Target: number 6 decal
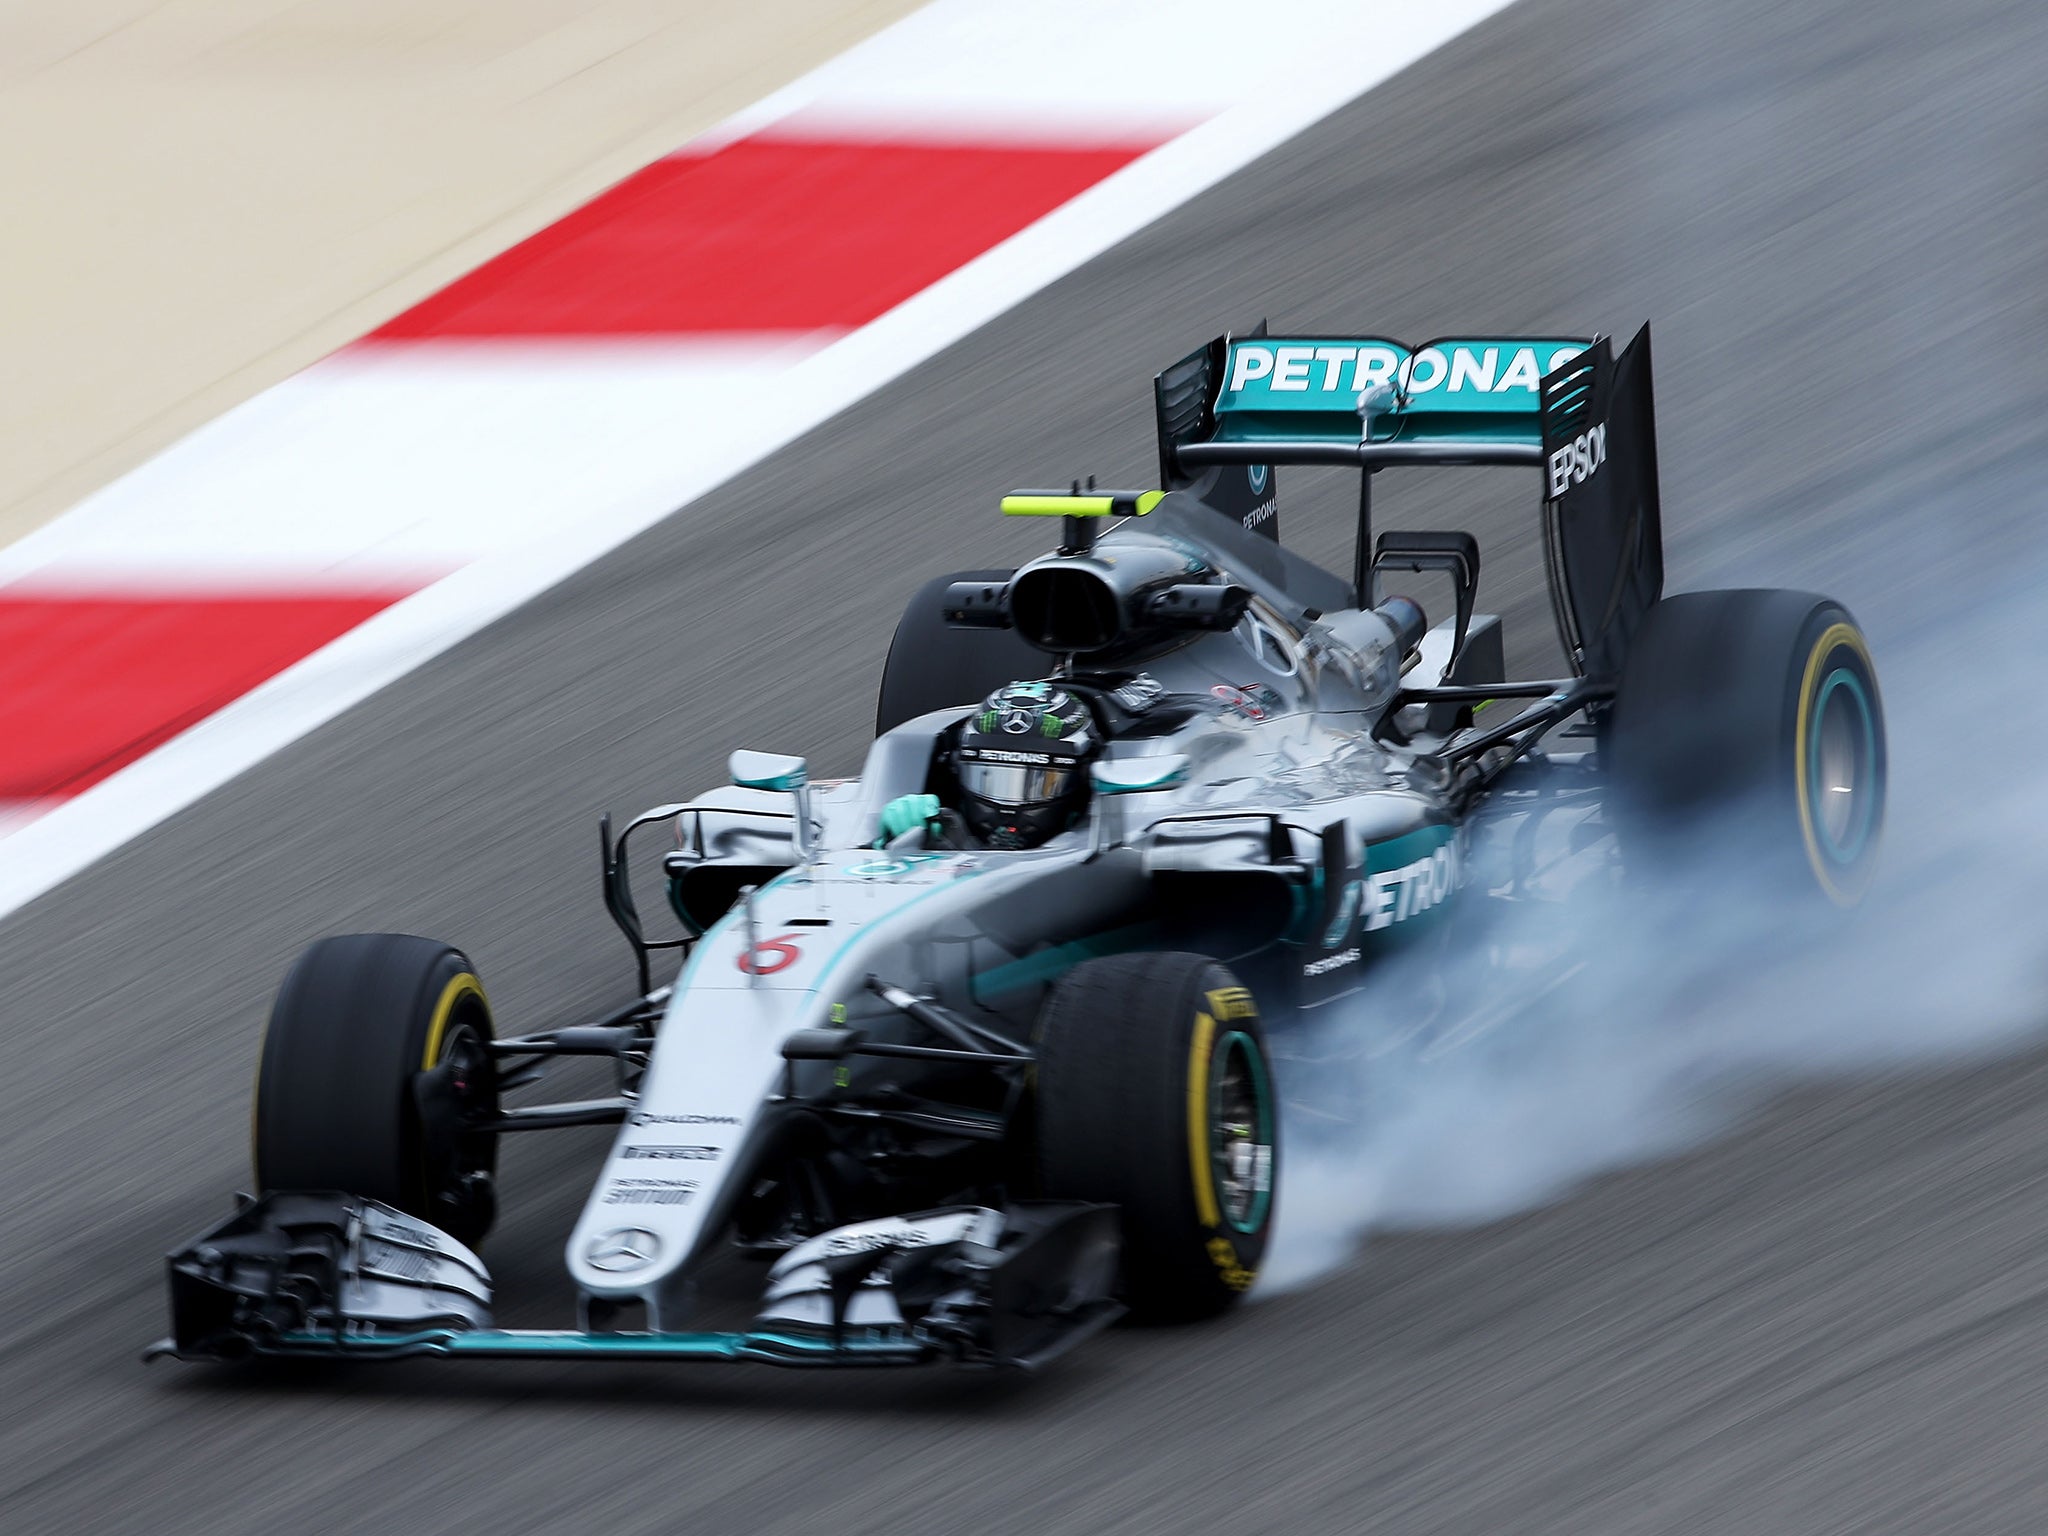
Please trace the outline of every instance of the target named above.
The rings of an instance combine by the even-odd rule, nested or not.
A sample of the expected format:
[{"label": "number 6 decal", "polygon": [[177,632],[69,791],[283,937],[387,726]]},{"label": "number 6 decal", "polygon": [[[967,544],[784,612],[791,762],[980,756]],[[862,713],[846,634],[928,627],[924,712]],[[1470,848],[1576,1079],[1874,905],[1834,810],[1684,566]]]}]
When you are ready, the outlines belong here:
[{"label": "number 6 decal", "polygon": [[767,976],[776,974],[796,963],[801,956],[795,933],[787,933],[775,938],[762,940],[740,954],[735,964],[742,973],[752,976]]}]

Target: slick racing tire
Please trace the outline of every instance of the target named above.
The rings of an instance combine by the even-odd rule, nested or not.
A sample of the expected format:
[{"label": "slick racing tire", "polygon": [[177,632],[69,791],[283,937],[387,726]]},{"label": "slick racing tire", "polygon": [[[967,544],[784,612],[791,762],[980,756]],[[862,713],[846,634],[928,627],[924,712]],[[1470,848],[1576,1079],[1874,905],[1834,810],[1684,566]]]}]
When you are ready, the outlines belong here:
[{"label": "slick racing tire", "polygon": [[485,1044],[494,1038],[488,1002],[469,959],[446,944],[397,933],[328,937],[311,945],[288,972],[275,1001],[262,1046],[253,1117],[253,1170],[260,1190],[331,1190],[376,1199],[420,1218],[472,1246],[482,1237],[494,1217],[495,1130],[473,1128],[498,1110],[495,1070]]},{"label": "slick racing tire", "polygon": [[965,629],[949,626],[942,617],[943,599],[950,583],[972,581],[999,587],[1012,577],[1010,569],[956,572],[927,582],[910,602],[898,624],[883,671],[877,706],[876,735],[931,711],[957,706],[965,710],[1008,682],[1043,676],[1050,660],[1010,630]]},{"label": "slick racing tire", "polygon": [[1626,862],[1657,862],[1680,845],[1731,853],[1746,877],[1761,876],[1788,890],[1816,891],[1840,907],[1857,903],[1873,875],[1884,816],[1887,778],[1885,725],[1876,674],[1863,634],[1845,608],[1822,596],[1774,588],[1680,593],[1652,606],[1625,664],[1603,745]]},{"label": "slick racing tire", "polygon": [[1039,1185],[1046,1198],[1116,1204],[1122,1216],[1122,1297],[1137,1318],[1183,1322],[1217,1314],[1237,1301],[1255,1280],[1271,1232],[1278,1165],[1277,1099],[1255,1001],[1228,969],[1202,955],[1153,952],[1087,961],[1070,970],[1053,989],[1039,1018],[1034,1094]]}]

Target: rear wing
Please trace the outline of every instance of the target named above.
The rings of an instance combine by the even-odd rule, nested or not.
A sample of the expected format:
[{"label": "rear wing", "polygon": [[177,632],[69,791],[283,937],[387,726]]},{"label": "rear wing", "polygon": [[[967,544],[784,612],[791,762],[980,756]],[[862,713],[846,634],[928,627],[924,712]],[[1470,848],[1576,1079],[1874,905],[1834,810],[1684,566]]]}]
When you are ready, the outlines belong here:
[{"label": "rear wing", "polygon": [[1335,464],[1377,468],[1396,463],[1537,462],[1542,378],[1588,350],[1586,338],[1444,338],[1416,347],[1381,337],[1270,337],[1261,328],[1247,338],[1222,337],[1161,373],[1155,382],[1162,465],[1170,483],[1214,463],[1248,464],[1266,454],[1275,463]]},{"label": "rear wing", "polygon": [[1285,464],[1351,466],[1361,471],[1354,586],[1362,604],[1371,601],[1371,479],[1381,469],[1407,465],[1522,465],[1543,470],[1544,525],[1553,600],[1566,649],[1581,674],[1612,676],[1646,608],[1661,594],[1662,569],[1648,326],[1616,360],[1605,337],[1445,337],[1415,347],[1384,337],[1274,337],[1263,324],[1245,336],[1222,336],[1156,375],[1155,396],[1162,484],[1192,494],[1248,527],[1278,539],[1276,468]]}]

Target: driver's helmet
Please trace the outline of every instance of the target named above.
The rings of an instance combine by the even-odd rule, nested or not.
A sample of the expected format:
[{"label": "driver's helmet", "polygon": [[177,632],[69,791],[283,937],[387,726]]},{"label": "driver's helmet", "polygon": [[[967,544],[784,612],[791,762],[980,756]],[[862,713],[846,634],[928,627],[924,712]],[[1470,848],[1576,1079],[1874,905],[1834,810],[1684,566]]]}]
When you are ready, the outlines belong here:
[{"label": "driver's helmet", "polygon": [[1073,825],[1085,809],[1089,790],[1088,766],[1099,744],[1088,706],[1056,683],[1020,681],[996,690],[965,723],[953,758],[963,818],[982,845],[996,849],[1034,848]]}]

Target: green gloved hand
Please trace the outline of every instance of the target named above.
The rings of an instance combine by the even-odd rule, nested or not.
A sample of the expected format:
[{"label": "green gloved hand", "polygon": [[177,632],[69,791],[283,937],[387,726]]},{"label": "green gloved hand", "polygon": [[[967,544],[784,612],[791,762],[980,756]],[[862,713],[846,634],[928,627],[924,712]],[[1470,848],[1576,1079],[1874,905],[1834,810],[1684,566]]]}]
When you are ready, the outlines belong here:
[{"label": "green gloved hand", "polygon": [[875,846],[883,847],[896,838],[920,826],[928,826],[938,818],[941,807],[939,797],[932,794],[909,794],[898,797],[887,804],[881,814],[881,835]]}]

